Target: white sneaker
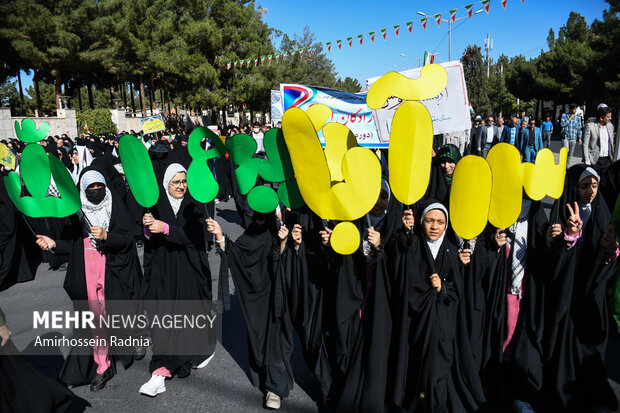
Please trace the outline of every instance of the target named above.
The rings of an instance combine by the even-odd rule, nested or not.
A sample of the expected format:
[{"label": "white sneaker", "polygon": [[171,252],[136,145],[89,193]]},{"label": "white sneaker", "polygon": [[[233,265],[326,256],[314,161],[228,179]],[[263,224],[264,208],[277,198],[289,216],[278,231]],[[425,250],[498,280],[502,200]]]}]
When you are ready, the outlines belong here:
[{"label": "white sneaker", "polygon": [[201,369],[207,366],[212,359],[213,359],[215,352],[211,355],[197,366],[196,368],[199,369]]},{"label": "white sneaker", "polygon": [[149,396],[154,397],[158,394],[162,393],[166,391],[165,382],[165,377],[160,375],[152,375],[150,380],[146,384],[142,385],[139,391],[141,393]]},{"label": "white sneaker", "polygon": [[281,405],[281,398],[277,395],[276,394],[269,391],[268,391],[266,395],[265,402],[265,406],[269,409],[273,409],[275,410],[280,409]]}]

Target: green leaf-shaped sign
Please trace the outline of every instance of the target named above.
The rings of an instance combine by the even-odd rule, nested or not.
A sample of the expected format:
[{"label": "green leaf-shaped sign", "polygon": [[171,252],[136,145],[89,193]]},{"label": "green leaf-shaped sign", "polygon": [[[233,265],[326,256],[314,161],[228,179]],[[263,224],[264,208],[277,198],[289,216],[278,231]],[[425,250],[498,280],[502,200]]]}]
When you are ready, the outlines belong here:
[{"label": "green leaf-shaped sign", "polygon": [[42,122],[37,130],[37,128],[34,120],[27,118],[21,122],[21,128],[18,120],[14,124],[16,134],[21,141],[28,143],[35,143],[40,141],[46,138],[49,134],[50,126],[48,122]]},{"label": "green leaf-shaped sign", "polygon": [[[188,150],[192,160],[187,173],[188,188],[191,194],[198,202],[205,203],[211,202],[217,195],[219,190],[219,186],[207,164],[207,160],[217,157],[222,156],[226,153],[226,148],[220,137],[206,127],[198,127],[191,132],[188,142]],[[210,138],[215,147],[205,151],[201,146],[201,142],[204,137]]]},{"label": "green leaf-shaped sign", "polygon": [[124,135],[119,142],[119,153],[122,163],[125,175],[133,194],[140,205],[146,208],[154,206],[158,199],[159,195],[159,190],[152,164],[145,146],[136,137],[129,135]]}]

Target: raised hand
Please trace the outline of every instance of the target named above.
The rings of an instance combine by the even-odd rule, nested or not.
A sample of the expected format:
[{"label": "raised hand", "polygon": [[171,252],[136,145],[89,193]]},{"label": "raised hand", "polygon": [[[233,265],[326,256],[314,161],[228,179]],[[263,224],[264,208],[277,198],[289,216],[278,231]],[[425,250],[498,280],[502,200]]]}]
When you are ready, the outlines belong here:
[{"label": "raised hand", "polygon": [[216,241],[219,241],[223,240],[223,233],[220,224],[215,220],[211,218],[207,218],[205,221],[207,225],[207,229],[209,233],[214,234],[215,236]]},{"label": "raised hand", "polygon": [[464,249],[459,252],[459,258],[463,265],[468,265],[471,261],[471,257],[472,253],[471,249]]},{"label": "raised hand", "polygon": [[561,234],[562,233],[562,229],[560,224],[557,223],[550,225],[547,231],[546,237],[546,241],[547,249],[550,249],[554,238]]},{"label": "raised hand", "polygon": [[302,229],[301,225],[297,224],[295,224],[292,231],[291,232],[291,236],[295,245],[296,250],[301,244],[302,242]]},{"label": "raised hand", "polygon": [[324,231],[319,231],[320,236],[321,236],[322,243],[325,247],[326,246],[329,244],[332,231],[332,230],[326,227]]},{"label": "raised hand", "polygon": [[506,229],[504,228],[498,228],[495,233],[494,240],[498,248],[499,249],[505,245],[506,245],[507,241],[506,234]]},{"label": "raised hand", "polygon": [[404,211],[402,219],[403,225],[405,232],[409,235],[413,229],[414,225],[414,218],[413,213],[411,209],[408,209]]},{"label": "raised hand", "polygon": [[7,325],[4,325],[0,327],[0,336],[1,340],[0,347],[4,347],[10,338],[12,334]]},{"label": "raised hand", "polygon": [[143,217],[143,225],[147,227],[151,225],[153,223],[154,219],[151,213],[145,213]]},{"label": "raised hand", "polygon": [[381,242],[380,232],[376,231],[372,226],[368,228],[368,241],[374,248],[378,250]]},{"label": "raised hand", "polygon": [[579,207],[577,202],[574,202],[574,206],[571,207],[571,205],[567,203],[566,205],[569,211],[570,215],[567,223],[567,227],[566,234],[572,236],[580,234],[582,229],[583,223],[580,217]]}]

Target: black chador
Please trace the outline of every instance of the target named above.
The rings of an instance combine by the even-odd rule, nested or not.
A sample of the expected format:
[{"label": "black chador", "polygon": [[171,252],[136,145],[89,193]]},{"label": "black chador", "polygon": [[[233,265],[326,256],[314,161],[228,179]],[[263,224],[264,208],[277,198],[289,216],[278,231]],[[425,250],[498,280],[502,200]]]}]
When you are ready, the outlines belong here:
[{"label": "black chador", "polygon": [[[545,384],[554,407],[574,411],[586,411],[594,406],[615,410],[619,407],[616,397],[608,382],[604,364],[608,330],[609,314],[607,307],[606,290],[607,283],[617,271],[616,245],[613,238],[605,247],[603,240],[608,230],[610,213],[598,190],[599,177],[595,170],[584,165],[575,165],[568,171],[563,195],[554,205],[551,215],[564,231],[554,239],[551,251],[554,266],[547,279],[546,306],[546,320],[544,336],[544,346],[548,364],[545,377]],[[576,202],[582,222],[581,237],[575,241],[566,241],[563,236],[571,213],[565,204],[574,206]]]},{"label": "black chador", "polygon": [[400,313],[394,311],[394,322],[393,347],[395,355],[390,364],[390,375],[394,377],[394,383],[390,393],[391,403],[411,412],[452,412],[475,411],[484,398],[478,372],[471,354],[464,315],[463,285],[457,258],[457,248],[445,237],[448,218],[447,208],[436,201],[427,199],[419,207],[420,213],[416,220],[415,230],[409,234],[404,230],[400,230],[396,238],[395,275],[392,291],[401,291]]},{"label": "black chador", "polygon": [[[166,168],[163,178],[159,198],[155,207],[145,214],[145,241],[144,264],[145,285],[143,298],[149,302],[157,301],[164,303],[153,312],[164,314],[186,313],[187,309],[179,308],[174,301],[191,301],[195,302],[212,300],[211,277],[206,246],[207,233],[205,221],[206,217],[205,206],[197,202],[187,191],[185,167],[175,162]],[[149,367],[151,374],[168,377],[175,374],[181,378],[190,374],[191,368],[199,365],[213,354],[215,343],[215,336],[206,331],[194,332],[184,329],[158,329],[153,332],[153,356]],[[205,349],[195,353],[191,352],[189,347],[184,347],[186,340],[203,340]],[[175,353],[174,348],[181,349]]]}]

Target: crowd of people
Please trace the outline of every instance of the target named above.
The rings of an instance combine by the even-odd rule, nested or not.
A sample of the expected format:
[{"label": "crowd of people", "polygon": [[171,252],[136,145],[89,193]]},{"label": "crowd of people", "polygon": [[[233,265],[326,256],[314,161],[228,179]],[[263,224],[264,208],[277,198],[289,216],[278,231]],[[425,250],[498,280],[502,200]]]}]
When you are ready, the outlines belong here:
[{"label": "crowd of people", "polygon": [[[219,274],[220,298],[230,270],[247,328],[251,383],[262,391],[264,407],[277,410],[294,385],[291,361],[296,335],[301,343],[304,359],[320,386],[320,409],[337,412],[474,412],[490,401],[509,400],[516,412],[532,412],[540,407],[549,411],[604,412],[618,409],[618,401],[608,382],[604,361],[608,335],[620,327],[620,286],[617,275],[620,168],[609,108],[600,106],[595,122],[582,132],[573,112],[562,118],[562,135],[569,147],[583,137],[587,162],[568,168],[563,194],[549,211],[523,191],[521,215],[509,229],[490,226],[472,240],[459,238],[451,227],[449,197],[455,165],[466,154],[486,155],[493,145],[503,141],[517,146],[526,162],[533,162],[539,149],[548,146],[553,126],[547,118],[541,129],[523,114],[504,124],[501,118],[476,119],[470,138],[457,133],[435,151],[428,191],[415,205],[403,205],[391,194],[388,169],[384,167],[380,195],[373,209],[354,223],[362,237],[358,250],[349,255],[338,255],[330,247],[330,236],[337,222],[323,219],[306,207],[291,210],[281,205],[272,213],[253,212],[236,185],[234,161],[225,155],[207,162],[219,185],[218,200],[234,199],[245,232],[235,240],[225,235],[214,213],[214,205],[198,203],[187,190],[187,172],[191,159],[187,149],[188,131],[178,130],[144,136],[134,133],[147,146],[161,194],[156,205],[146,210],[138,204],[123,176],[116,135],[48,138],[40,143],[48,153],[62,160],[79,189],[82,210],[67,218],[27,218],[16,211],[0,179],[0,206],[10,220],[3,223],[0,275],[0,291],[34,278],[33,268],[42,261],[57,269],[67,262],[64,288],[71,299],[99,303],[114,300],[211,300],[213,275]],[[0,410],[34,410],[66,404],[72,393],[58,383],[43,380],[18,357],[0,352]],[[126,368],[144,356],[145,348],[136,348],[134,356],[119,356],[105,347],[69,352],[59,380],[66,385],[89,385],[92,391],[101,390],[114,377],[118,361]],[[191,374],[193,368],[205,368],[214,355],[213,343],[206,342],[200,356],[180,356],[169,352],[165,344],[185,337],[171,333],[154,336],[149,378],[136,392],[153,397],[166,391],[166,380]],[[256,124],[248,133],[257,140],[256,157],[265,157],[262,139],[266,128]],[[42,397],[29,398],[16,381],[36,383]],[[2,346],[12,346],[7,321],[0,312]],[[208,258],[210,250],[222,257],[219,271],[210,268]],[[19,140],[6,143],[18,156],[24,146]],[[139,264],[137,246],[144,246],[144,264]],[[380,151],[383,166],[390,152]],[[207,149],[212,143],[206,137],[201,144]],[[106,310],[99,305],[89,309],[94,312]],[[53,181],[47,195],[56,194]],[[230,127],[232,137],[240,130]]]},{"label": "crowd of people", "polygon": [[[457,146],[461,154],[473,154],[485,157],[493,145],[503,142],[513,145],[519,150],[525,162],[535,162],[537,152],[544,148],[550,148],[552,136],[556,130],[550,116],[546,115],[543,121],[527,115],[525,110],[509,118],[489,116],[485,118],[479,115],[473,117],[471,130],[446,133],[437,138],[438,145],[450,143]],[[559,135],[563,147],[568,149],[568,163],[572,164],[575,160],[574,152],[577,145],[583,145],[583,156],[581,161],[588,165],[595,165],[601,168],[606,168],[614,161],[620,159],[620,153],[615,143],[615,136],[611,110],[606,104],[602,103],[597,107],[596,116],[591,117],[584,121],[583,112],[577,104],[570,104],[568,112],[562,114],[556,126],[560,131]]]}]

